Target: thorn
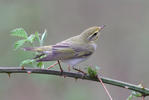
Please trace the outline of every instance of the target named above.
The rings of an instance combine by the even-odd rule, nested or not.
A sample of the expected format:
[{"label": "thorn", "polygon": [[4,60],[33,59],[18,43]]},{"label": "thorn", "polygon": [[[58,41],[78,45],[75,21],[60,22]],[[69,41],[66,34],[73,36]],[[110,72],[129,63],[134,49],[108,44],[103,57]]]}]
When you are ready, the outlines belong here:
[{"label": "thorn", "polygon": [[10,78],[11,74],[10,72],[6,73],[8,74],[8,78]]},{"label": "thorn", "polygon": [[143,89],[145,88],[141,82],[138,86]]},{"label": "thorn", "polygon": [[30,75],[32,72],[31,71],[27,71],[28,74]]},{"label": "thorn", "polygon": [[65,78],[68,76],[64,75],[62,76]]},{"label": "thorn", "polygon": [[76,76],[75,78],[75,82],[77,82],[78,78]]},{"label": "thorn", "polygon": [[129,87],[128,86],[124,86],[124,88],[129,89]]}]

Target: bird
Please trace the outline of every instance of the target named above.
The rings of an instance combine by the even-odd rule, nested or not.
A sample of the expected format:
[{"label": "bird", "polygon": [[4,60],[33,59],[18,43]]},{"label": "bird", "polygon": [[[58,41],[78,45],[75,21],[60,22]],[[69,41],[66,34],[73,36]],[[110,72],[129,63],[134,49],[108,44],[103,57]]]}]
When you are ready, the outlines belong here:
[{"label": "bird", "polygon": [[42,46],[38,47],[28,47],[24,48],[25,51],[29,51],[41,53],[38,55],[34,58],[36,61],[37,62],[56,61],[58,62],[54,64],[47,68],[49,69],[54,66],[58,64],[59,64],[62,73],[62,70],[63,72],[60,62],[66,63],[74,69],[80,72],[84,73],[84,72],[76,68],[75,66],[80,63],[86,60],[95,52],[97,45],[96,43],[99,38],[100,34],[100,31],[106,26],[104,25],[100,26],[93,26],[86,29],[80,34],[73,37],[71,37],[65,40],[55,44],[55,45]]}]

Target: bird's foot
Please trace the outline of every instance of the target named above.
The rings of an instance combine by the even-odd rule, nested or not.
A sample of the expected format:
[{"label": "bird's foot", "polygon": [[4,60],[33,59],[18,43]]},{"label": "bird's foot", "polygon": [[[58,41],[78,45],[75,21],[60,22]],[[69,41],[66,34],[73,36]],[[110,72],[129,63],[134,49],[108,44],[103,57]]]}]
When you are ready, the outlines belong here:
[{"label": "bird's foot", "polygon": [[63,70],[59,60],[57,62],[59,65],[60,71],[62,76],[63,73]]},{"label": "bird's foot", "polygon": [[56,63],[48,67],[47,69],[50,69],[58,64],[58,62],[56,62]]}]

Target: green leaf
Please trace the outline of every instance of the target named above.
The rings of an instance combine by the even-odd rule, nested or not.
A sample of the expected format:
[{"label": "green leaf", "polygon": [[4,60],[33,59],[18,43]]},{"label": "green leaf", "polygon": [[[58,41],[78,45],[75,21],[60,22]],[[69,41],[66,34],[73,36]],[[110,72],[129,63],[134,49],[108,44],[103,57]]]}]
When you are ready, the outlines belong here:
[{"label": "green leaf", "polygon": [[133,91],[132,94],[133,96],[138,97],[142,97],[142,94],[138,92]]},{"label": "green leaf", "polygon": [[46,28],[45,30],[41,37],[40,41],[41,47],[43,44],[43,42],[45,38],[47,33]]},{"label": "green leaf", "polygon": [[126,99],[128,100],[132,100],[133,99],[133,95],[132,94]]},{"label": "green leaf", "polygon": [[42,68],[43,68],[44,65],[43,62],[38,62],[37,65],[37,67]]},{"label": "green leaf", "polygon": [[22,61],[20,65],[21,66],[23,66],[27,64],[31,64],[36,60],[31,59],[27,59],[27,60]]},{"label": "green leaf", "polygon": [[40,44],[40,34],[37,32],[35,32],[35,37]]},{"label": "green leaf", "polygon": [[28,36],[26,32],[23,28],[17,28],[11,31],[11,35],[14,36],[25,38],[29,37]]},{"label": "green leaf", "polygon": [[90,77],[95,78],[97,74],[97,73],[96,69],[92,69],[91,67],[88,67],[88,73]]},{"label": "green leaf", "polygon": [[101,69],[99,68],[101,67],[97,66],[95,67],[96,71],[99,70]]},{"label": "green leaf", "polygon": [[28,41],[31,43],[33,43],[35,39],[35,35],[33,34],[32,34],[27,38],[27,42]]},{"label": "green leaf", "polygon": [[126,99],[128,100],[132,100],[134,96],[135,97],[140,97],[144,96],[140,93],[135,91],[132,91],[132,92],[128,98]]},{"label": "green leaf", "polygon": [[16,42],[15,42],[14,46],[15,50],[16,50],[22,46],[22,44],[23,46],[26,41],[26,39],[23,40],[20,40]]}]

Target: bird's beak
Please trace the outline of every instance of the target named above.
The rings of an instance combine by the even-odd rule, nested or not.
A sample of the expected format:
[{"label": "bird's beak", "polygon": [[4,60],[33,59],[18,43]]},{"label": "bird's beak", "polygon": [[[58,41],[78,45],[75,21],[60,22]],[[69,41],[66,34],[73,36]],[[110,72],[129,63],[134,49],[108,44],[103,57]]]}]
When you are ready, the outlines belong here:
[{"label": "bird's beak", "polygon": [[102,30],[106,25],[103,25],[99,28]]}]

